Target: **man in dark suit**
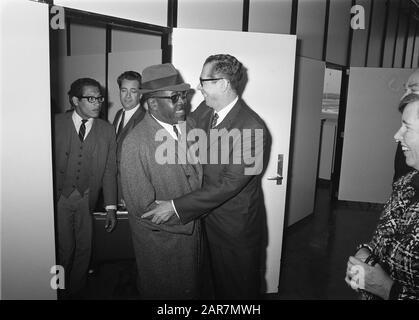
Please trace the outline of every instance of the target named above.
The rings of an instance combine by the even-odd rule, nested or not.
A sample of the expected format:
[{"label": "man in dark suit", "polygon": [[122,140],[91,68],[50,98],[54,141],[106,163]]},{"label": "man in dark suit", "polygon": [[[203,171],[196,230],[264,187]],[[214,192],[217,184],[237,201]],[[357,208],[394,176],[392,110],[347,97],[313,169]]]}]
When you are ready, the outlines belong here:
[{"label": "man in dark suit", "polygon": [[145,112],[144,108],[140,104],[141,95],[140,91],[142,79],[140,73],[133,71],[126,71],[119,76],[117,80],[120,92],[120,99],[122,107],[116,114],[113,123],[114,124],[117,136],[117,152],[118,184],[118,203],[121,209],[125,210],[125,204],[122,195],[120,176],[120,162],[122,145],[125,138],[130,131],[144,118]]},{"label": "man in dark suit", "polygon": [[91,255],[92,231],[92,212],[96,205],[100,190],[103,189],[103,195],[107,213],[105,228],[108,232],[112,231],[116,224],[116,144],[114,127],[107,122],[97,118],[99,114],[103,97],[100,84],[96,80],[88,78],[82,78],[73,82],[68,93],[74,111],[56,115],[54,125],[54,154],[55,176],[56,220],[58,242],[59,264],[64,267],[66,275],[66,290],[63,297],[68,298],[79,298],[86,283],[87,272]]},{"label": "man in dark suit", "polygon": [[202,170],[200,164],[183,162],[166,163],[159,155],[158,149],[162,146],[161,137],[168,145],[167,154],[175,159],[187,159],[185,113],[187,91],[191,87],[182,81],[176,69],[170,64],[161,64],[148,67],[143,72],[143,85],[141,90],[148,105],[148,112],[140,123],[128,134],[123,143],[121,157],[121,179],[123,194],[127,207],[138,271],[138,288],[142,299],[193,299],[198,297],[198,275],[200,267],[201,239],[201,228],[199,219],[183,224],[174,217],[165,224],[157,225],[146,219],[141,219],[141,215],[158,199],[172,199],[196,190],[201,186]]},{"label": "man in dark suit", "polygon": [[[243,71],[242,64],[233,56],[222,54],[208,57],[205,62],[200,77],[200,83],[198,87],[205,99],[193,113],[191,117],[195,120],[197,127],[209,132],[208,155],[207,164],[203,165],[203,188],[170,201],[163,201],[154,209],[143,215],[143,218],[151,218],[154,223],[163,223],[176,215],[184,224],[208,213],[204,220],[209,245],[215,290],[215,299],[251,299],[259,297],[260,281],[261,243],[264,231],[262,203],[263,199],[260,180],[263,164],[263,154],[266,138],[266,128],[261,118],[238,97],[238,90]],[[222,136],[218,141],[218,148],[213,148],[215,140],[210,137],[217,132]],[[255,155],[255,166],[250,168],[251,156]],[[222,159],[223,152],[228,154],[228,159]],[[233,136],[233,143],[229,143],[229,136]]]}]

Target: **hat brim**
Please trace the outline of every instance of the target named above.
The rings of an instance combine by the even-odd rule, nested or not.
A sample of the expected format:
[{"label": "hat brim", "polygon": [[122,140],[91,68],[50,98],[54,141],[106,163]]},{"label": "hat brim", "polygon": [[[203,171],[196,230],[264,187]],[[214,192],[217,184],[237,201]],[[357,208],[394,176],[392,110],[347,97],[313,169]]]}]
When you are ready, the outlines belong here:
[{"label": "hat brim", "polygon": [[190,89],[190,85],[186,83],[182,84],[175,85],[169,86],[168,86],[156,89],[140,89],[139,92],[141,94],[156,92],[161,91],[186,91]]}]

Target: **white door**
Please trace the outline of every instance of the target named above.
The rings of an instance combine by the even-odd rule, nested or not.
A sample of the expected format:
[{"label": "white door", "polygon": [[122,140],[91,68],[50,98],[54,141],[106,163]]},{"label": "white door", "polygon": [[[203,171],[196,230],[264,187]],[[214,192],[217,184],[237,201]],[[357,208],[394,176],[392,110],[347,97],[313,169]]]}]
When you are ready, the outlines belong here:
[{"label": "white door", "polygon": [[[2,86],[0,97],[1,141],[0,145],[1,173],[1,183],[0,208],[1,214],[0,277],[1,299],[10,300],[33,300],[56,299],[58,293],[50,286],[52,275],[49,270],[56,264],[55,253],[53,194],[50,98],[49,43],[49,9],[47,4],[30,1],[1,1],[0,8],[0,43],[1,51],[0,74]],[[26,17],[22,23],[18,22],[22,17]]]},{"label": "white door", "polygon": [[[210,54],[227,53],[232,55],[242,62],[247,71],[248,81],[242,96],[244,100],[265,122],[272,137],[271,158],[264,176],[262,185],[264,192],[268,229],[268,244],[265,276],[267,293],[278,292],[280,266],[284,221],[285,202],[287,187],[290,135],[295,62],[296,36],[286,35],[239,32],[175,28],[172,35],[173,53],[173,64],[181,73],[185,81],[196,87],[204,61]],[[278,155],[283,155],[283,177],[282,184],[277,185],[276,181],[266,179],[277,175]],[[203,100],[201,95],[198,91],[192,99],[192,110]]]}]

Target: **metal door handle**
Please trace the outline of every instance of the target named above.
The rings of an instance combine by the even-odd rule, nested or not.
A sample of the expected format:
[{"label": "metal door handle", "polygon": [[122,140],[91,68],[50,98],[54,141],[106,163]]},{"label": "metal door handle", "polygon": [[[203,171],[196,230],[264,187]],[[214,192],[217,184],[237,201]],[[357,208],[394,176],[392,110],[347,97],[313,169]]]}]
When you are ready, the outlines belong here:
[{"label": "metal door handle", "polygon": [[277,175],[266,179],[271,180],[275,180],[277,185],[282,185],[283,175],[282,177],[283,169],[283,160],[284,156],[283,154],[279,154],[278,156],[277,171]]},{"label": "metal door handle", "polygon": [[282,182],[283,177],[278,175],[275,177],[266,178],[269,180],[276,180],[278,183],[278,181]]}]

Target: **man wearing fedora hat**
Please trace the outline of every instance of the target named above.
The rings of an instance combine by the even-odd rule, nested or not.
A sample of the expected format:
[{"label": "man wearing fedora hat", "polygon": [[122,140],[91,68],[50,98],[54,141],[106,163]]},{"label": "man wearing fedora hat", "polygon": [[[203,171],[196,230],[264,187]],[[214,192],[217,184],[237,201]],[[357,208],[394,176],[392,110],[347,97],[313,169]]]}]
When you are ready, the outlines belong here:
[{"label": "man wearing fedora hat", "polygon": [[[258,299],[261,288],[262,252],[265,236],[263,197],[260,180],[263,169],[263,153],[267,151],[268,133],[263,120],[240,99],[239,94],[244,71],[242,64],[233,56],[226,54],[219,54],[208,57],[204,63],[198,87],[205,99],[191,115],[196,127],[205,130],[211,134],[216,130],[226,137],[231,132],[252,131],[249,141],[245,141],[245,134],[238,144],[219,144],[218,148],[208,148],[208,155],[215,150],[217,156],[227,150],[229,155],[235,160],[228,163],[203,164],[203,187],[195,191],[168,201],[160,201],[157,207],[145,213],[142,217],[158,224],[163,224],[177,216],[185,224],[204,215],[205,229],[208,241],[216,299]],[[245,173],[249,163],[246,155],[255,154],[259,159],[260,169],[249,174]],[[237,159],[235,152],[243,146],[243,151]],[[261,136],[256,132],[263,132]]]},{"label": "man wearing fedora hat", "polygon": [[142,299],[197,299],[201,244],[201,227],[199,219],[183,224],[175,216],[165,224],[157,225],[146,219],[141,219],[141,215],[158,199],[172,199],[194,191],[201,187],[202,170],[199,164],[162,164],[156,158],[157,149],[163,143],[155,138],[159,135],[164,135],[167,141],[177,146],[172,150],[177,158],[188,152],[179,142],[187,126],[179,123],[185,121],[186,113],[185,109],[187,102],[186,95],[191,86],[184,82],[172,64],[167,63],[148,67],[143,70],[142,100],[148,104],[148,111],[141,122],[128,134],[123,143],[121,157],[121,174],[122,188],[128,212],[138,271],[138,288]]}]

